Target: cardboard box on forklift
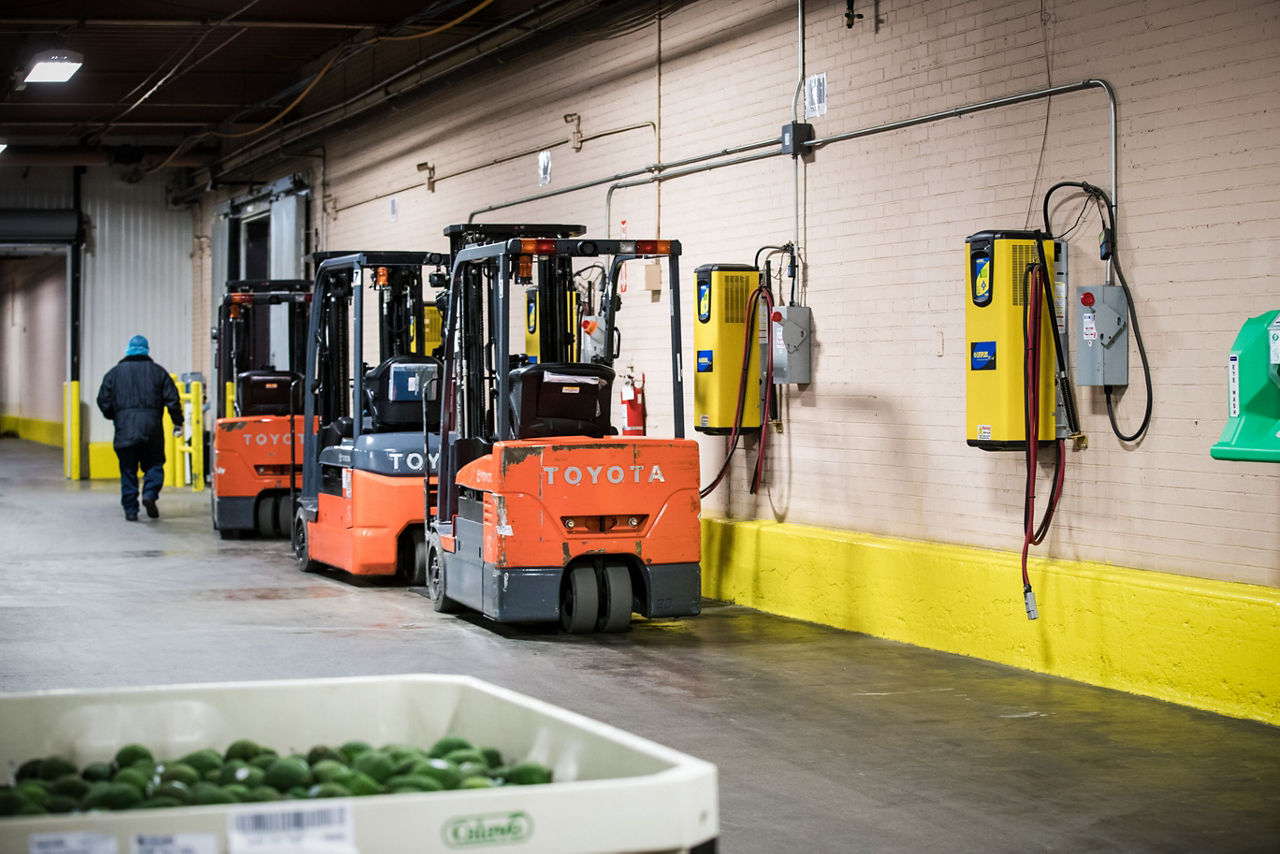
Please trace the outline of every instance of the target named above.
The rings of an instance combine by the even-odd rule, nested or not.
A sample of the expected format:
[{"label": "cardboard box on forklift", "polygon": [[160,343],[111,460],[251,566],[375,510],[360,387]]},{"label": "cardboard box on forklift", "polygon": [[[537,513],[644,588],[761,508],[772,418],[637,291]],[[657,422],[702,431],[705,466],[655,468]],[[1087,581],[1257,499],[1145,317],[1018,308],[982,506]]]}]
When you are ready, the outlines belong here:
[{"label": "cardboard box on forklift", "polygon": [[51,691],[0,695],[0,775],[11,781],[20,762],[60,754],[80,766],[109,759],[126,743],[144,743],[160,758],[181,756],[204,747],[223,751],[235,739],[248,738],[287,754],[358,739],[374,744],[405,743],[427,748],[446,733],[499,749],[509,761],[534,760],[553,769],[552,784],[364,797],[0,818],[0,851],[72,854],[281,854],[285,852],[360,854],[449,851],[566,854],[577,852],[713,851],[718,833],[718,798],[715,766],[618,729],[467,676],[401,675],[395,676],[168,686],[106,691]]}]

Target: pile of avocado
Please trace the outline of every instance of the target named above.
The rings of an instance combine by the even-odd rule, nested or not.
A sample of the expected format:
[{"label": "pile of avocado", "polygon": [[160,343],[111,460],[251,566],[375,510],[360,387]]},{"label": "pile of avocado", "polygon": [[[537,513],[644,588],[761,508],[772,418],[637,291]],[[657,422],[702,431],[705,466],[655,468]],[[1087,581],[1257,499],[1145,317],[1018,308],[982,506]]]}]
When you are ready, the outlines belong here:
[{"label": "pile of avocado", "polygon": [[391,744],[375,749],[363,741],[350,741],[336,748],[320,745],[303,754],[283,756],[248,739],[237,740],[223,753],[203,748],[176,760],[156,761],[150,749],[134,743],[120,749],[112,762],[93,762],[81,769],[67,759],[57,756],[31,760],[19,766],[13,786],[0,786],[0,816],[23,816],[64,813],[361,796],[551,783],[551,769],[532,761],[507,765],[495,748],[478,748],[464,738],[446,735],[427,750],[407,744]]}]

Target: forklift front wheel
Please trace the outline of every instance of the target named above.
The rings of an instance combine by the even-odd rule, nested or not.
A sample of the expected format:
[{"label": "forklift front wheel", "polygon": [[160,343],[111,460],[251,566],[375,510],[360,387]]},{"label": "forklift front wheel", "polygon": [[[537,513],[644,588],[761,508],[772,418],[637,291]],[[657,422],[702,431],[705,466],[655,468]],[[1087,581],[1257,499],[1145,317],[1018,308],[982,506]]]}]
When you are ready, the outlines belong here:
[{"label": "forklift front wheel", "polygon": [[578,566],[569,571],[567,578],[562,586],[560,605],[560,620],[562,628],[568,633],[581,634],[589,633],[595,630],[600,610],[599,588],[594,567],[590,566]]},{"label": "forklift front wheel", "polygon": [[457,603],[447,597],[446,592],[442,556],[442,552],[439,536],[433,532],[426,543],[425,572],[429,596],[436,611],[442,613],[455,613],[458,609]]},{"label": "forklift front wheel", "polygon": [[313,572],[319,568],[319,563],[310,558],[307,530],[307,523],[300,507],[294,517],[292,533],[292,543],[295,555],[300,569],[305,572]]}]

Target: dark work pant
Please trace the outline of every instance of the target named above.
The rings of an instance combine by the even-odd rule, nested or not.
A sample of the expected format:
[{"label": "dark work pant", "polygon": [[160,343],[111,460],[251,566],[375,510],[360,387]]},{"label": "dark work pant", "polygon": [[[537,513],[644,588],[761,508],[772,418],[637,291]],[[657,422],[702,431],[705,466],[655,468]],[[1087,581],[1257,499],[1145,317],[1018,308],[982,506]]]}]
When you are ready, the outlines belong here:
[{"label": "dark work pant", "polygon": [[139,507],[139,493],[138,472],[139,466],[143,471],[142,498],[158,498],[164,479],[163,467],[165,460],[163,436],[156,436],[144,443],[115,449],[120,464],[121,480],[122,506],[126,514],[137,514]]}]

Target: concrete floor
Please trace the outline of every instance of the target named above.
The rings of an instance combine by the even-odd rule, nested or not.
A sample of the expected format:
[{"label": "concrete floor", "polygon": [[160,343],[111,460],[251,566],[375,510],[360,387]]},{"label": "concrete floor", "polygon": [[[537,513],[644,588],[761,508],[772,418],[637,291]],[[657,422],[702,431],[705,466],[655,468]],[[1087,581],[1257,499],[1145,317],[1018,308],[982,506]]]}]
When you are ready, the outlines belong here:
[{"label": "concrete floor", "polygon": [[0,447],[0,691],[420,672],[470,674],[612,724],[717,764],[720,773],[721,851],[730,852],[1252,851],[1280,852],[1280,729],[710,602],[700,618],[662,623],[636,622],[625,636],[570,637],[548,629],[515,629],[437,613],[414,591],[298,572],[285,541],[221,541],[210,528],[208,494],[169,490],[162,495],[159,521],[124,522],[116,484],[64,482],[59,451],[11,438]]}]

